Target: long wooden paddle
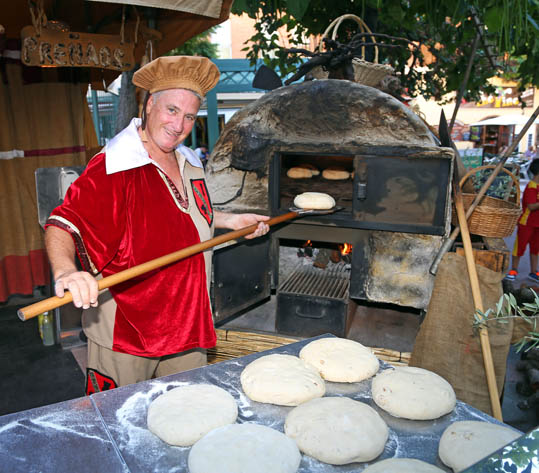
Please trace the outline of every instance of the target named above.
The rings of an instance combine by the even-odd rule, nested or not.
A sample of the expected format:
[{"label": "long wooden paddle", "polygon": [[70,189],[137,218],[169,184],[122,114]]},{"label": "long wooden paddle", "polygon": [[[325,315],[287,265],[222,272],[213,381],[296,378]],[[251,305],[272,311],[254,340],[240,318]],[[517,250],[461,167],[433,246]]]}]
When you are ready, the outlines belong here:
[{"label": "long wooden paddle", "polygon": [[[478,192],[473,201],[465,212],[466,218],[468,219],[479,204],[492,183],[522,138],[526,135],[527,131],[539,115],[539,106],[538,106],[528,120],[518,135],[513,141],[509,147],[504,153],[494,169]],[[460,231],[461,226],[457,226],[443,243],[429,270],[432,275],[436,275],[438,266],[443,256],[451,247],[455,241]]]},{"label": "long wooden paddle", "polygon": [[[454,193],[454,201],[459,223],[471,288],[475,309],[484,312],[484,310],[477,271],[474,259],[470,235],[460,187],[457,179],[454,179],[453,187]],[[493,361],[488,332],[486,326],[482,325],[479,333],[482,352],[491,406],[494,417],[500,421],[503,421],[499,395],[497,387]],[[455,178],[457,173],[454,173]]]},{"label": "long wooden paddle", "polygon": [[[245,236],[255,231],[259,224],[254,224],[247,227],[237,230],[225,233],[216,237],[149,261],[104,278],[98,281],[98,290],[106,289],[110,287],[158,268],[191,256],[223,243]],[[73,298],[71,293],[67,291],[62,298],[54,296],[17,310],[17,314],[23,322],[40,314],[72,302]],[[270,226],[275,225],[300,216],[309,215],[319,215],[332,213],[341,209],[339,206],[329,210],[323,210],[301,209],[295,208],[285,214],[271,218],[264,223]]]}]

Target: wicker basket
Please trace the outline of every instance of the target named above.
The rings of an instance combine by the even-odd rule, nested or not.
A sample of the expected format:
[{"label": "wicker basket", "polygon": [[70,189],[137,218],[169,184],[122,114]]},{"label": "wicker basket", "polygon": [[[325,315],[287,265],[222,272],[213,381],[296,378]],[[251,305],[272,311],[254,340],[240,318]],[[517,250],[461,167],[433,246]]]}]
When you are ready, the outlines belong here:
[{"label": "wicker basket", "polygon": [[[521,214],[520,199],[520,188],[518,179],[512,173],[503,167],[502,170],[510,176],[516,189],[515,202],[511,202],[485,195],[468,220],[468,224],[470,233],[487,237],[496,237],[500,238],[510,236],[513,232],[516,225]],[[469,177],[476,172],[482,169],[495,169],[494,165],[487,165],[471,169],[461,180],[459,184],[461,188]],[[477,194],[462,193],[462,197],[465,210],[469,208]],[[452,223],[458,226],[458,221],[455,208],[453,203]]]},{"label": "wicker basket", "polygon": [[[362,47],[362,57],[352,59],[352,63],[354,70],[354,78],[355,82],[370,86],[378,85],[383,78],[388,75],[393,73],[394,69],[388,65],[378,63],[378,47],[374,46],[375,55],[373,63],[365,60],[365,47]],[[335,19],[328,27],[323,34],[318,49],[322,53],[323,39],[328,37],[331,33],[331,39],[335,40],[340,26],[344,20],[353,20],[358,24],[360,33],[373,33],[363,20],[358,16],[351,14],[346,14]],[[318,79],[327,79],[329,74],[320,65],[310,72],[311,76]],[[375,37],[371,36],[371,42],[376,43]]]}]

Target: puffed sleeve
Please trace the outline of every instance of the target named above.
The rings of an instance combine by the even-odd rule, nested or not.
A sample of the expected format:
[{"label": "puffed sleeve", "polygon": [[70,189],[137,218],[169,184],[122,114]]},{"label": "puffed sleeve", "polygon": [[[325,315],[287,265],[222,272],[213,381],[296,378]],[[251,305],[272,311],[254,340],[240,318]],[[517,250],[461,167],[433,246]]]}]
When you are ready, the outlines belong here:
[{"label": "puffed sleeve", "polygon": [[91,159],[83,174],[69,187],[63,203],[54,210],[44,226],[54,225],[70,233],[74,241],[78,257],[84,270],[97,274],[103,270],[118,251],[122,237],[125,233],[125,188],[123,184],[123,172],[106,175],[105,154],[98,154]]}]

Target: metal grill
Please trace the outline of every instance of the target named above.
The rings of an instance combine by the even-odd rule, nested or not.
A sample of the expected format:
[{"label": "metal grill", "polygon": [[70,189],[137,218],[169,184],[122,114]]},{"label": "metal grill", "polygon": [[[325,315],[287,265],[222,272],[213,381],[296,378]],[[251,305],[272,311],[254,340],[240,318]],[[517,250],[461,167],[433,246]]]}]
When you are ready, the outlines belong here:
[{"label": "metal grill", "polygon": [[297,269],[290,274],[282,284],[279,289],[279,293],[338,299],[348,299],[350,282],[349,275],[349,271],[346,265],[340,264],[331,268],[321,269],[313,267],[308,267]]}]

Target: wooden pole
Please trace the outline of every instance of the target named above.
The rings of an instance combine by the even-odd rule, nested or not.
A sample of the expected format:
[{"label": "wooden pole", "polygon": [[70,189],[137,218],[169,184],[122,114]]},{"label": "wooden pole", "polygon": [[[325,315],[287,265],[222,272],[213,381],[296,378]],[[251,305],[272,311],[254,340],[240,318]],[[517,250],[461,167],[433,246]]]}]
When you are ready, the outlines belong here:
[{"label": "wooden pole", "polygon": [[[479,191],[471,204],[466,211],[466,219],[469,219],[474,210],[480,203],[489,187],[497,176],[510,155],[539,115],[539,106],[538,106],[517,137],[506,151],[497,165]],[[457,225],[450,235],[444,242],[432,264],[429,271],[432,275],[436,274],[437,268],[443,256],[450,248],[459,234],[461,227]]]},{"label": "wooden pole", "polygon": [[[470,282],[475,309],[484,312],[484,308],[479,283],[476,266],[475,265],[470,235],[459,185],[455,181],[454,190],[455,205],[461,232],[465,256]],[[487,327],[482,325],[479,332],[482,352],[491,406],[494,417],[503,422],[501,407],[495,374]]]},{"label": "wooden pole", "polygon": [[[225,233],[216,237],[149,261],[104,278],[98,281],[98,290],[102,290],[153,270],[188,257],[218,245],[247,235],[255,231],[259,224],[254,224],[247,227],[237,230]],[[22,321],[25,321],[47,311],[51,310],[73,301],[71,292],[67,291],[62,298],[54,296],[25,307],[18,310],[17,314]],[[265,222],[269,226],[277,224],[299,216],[299,211],[293,211],[270,219]]]},{"label": "wooden pole", "polygon": [[472,46],[472,50],[470,54],[470,57],[461,86],[458,93],[455,105],[449,127],[449,135],[451,135],[452,131],[459,108],[461,104],[470,74],[480,37],[480,33],[477,33]]}]

